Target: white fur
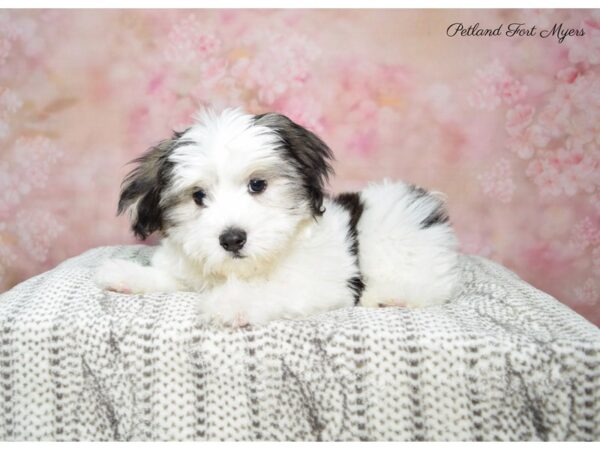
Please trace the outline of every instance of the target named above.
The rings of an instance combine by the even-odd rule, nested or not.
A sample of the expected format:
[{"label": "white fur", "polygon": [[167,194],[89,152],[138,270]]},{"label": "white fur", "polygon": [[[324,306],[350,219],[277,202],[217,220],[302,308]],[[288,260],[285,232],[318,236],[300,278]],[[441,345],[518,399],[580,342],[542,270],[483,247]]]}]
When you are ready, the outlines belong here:
[{"label": "white fur", "polygon": [[[365,208],[358,225],[359,259],[351,253],[349,235],[350,213],[333,200],[324,199],[324,215],[313,217],[309,202],[298,194],[299,175],[281,155],[279,135],[270,127],[254,125],[253,117],[238,110],[227,110],[219,115],[207,112],[180,139],[186,143],[173,150],[168,159],[174,166],[171,182],[161,195],[160,204],[165,206],[165,218],[169,225],[149,267],[127,261],[109,260],[97,271],[96,280],[102,288],[129,293],[169,292],[184,290],[202,292],[205,296],[198,306],[201,314],[209,320],[231,325],[262,324],[275,319],[300,317],[354,304],[353,292],[348,283],[351,278],[362,275],[367,286],[360,301],[365,306],[391,305],[422,306],[442,303],[451,296],[457,281],[455,239],[450,227],[442,224],[423,229],[419,225],[440,203],[435,197],[427,196],[411,206],[409,187],[403,183],[384,183],[367,187],[360,195]],[[242,258],[236,258],[220,246],[219,237],[223,230],[233,226],[247,231],[247,241],[241,251]],[[267,189],[259,195],[248,194],[248,180],[253,178],[267,179]],[[206,191],[204,206],[198,206],[190,196],[197,188]],[[129,207],[135,221],[139,200]]]},{"label": "white fur", "polygon": [[458,273],[457,268],[456,238],[448,225],[438,225],[423,229],[419,224],[424,220],[440,200],[432,196],[424,197],[410,208],[411,194],[409,187],[404,183],[392,183],[387,180],[379,184],[371,184],[361,192],[361,199],[366,207],[358,226],[360,245],[360,266],[366,286],[361,298],[361,303],[365,306],[391,305],[395,304],[410,307],[417,307],[440,304],[450,299],[457,284]]}]

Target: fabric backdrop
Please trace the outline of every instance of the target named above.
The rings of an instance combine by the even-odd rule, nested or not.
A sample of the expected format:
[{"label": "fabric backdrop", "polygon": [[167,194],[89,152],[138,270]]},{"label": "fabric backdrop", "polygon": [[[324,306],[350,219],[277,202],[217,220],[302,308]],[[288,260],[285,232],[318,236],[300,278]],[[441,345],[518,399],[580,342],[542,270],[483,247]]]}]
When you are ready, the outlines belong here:
[{"label": "fabric backdrop", "polygon": [[[93,246],[134,242],[124,218],[114,217],[120,180],[129,169],[125,163],[174,130],[182,129],[201,106],[242,106],[251,112],[279,111],[319,133],[337,156],[332,191],[355,189],[382,177],[399,178],[447,193],[452,220],[465,252],[482,255],[501,263],[595,322],[600,324],[600,11],[578,10],[369,10],[235,10],[23,11],[0,11],[0,289],[5,289]],[[447,29],[453,22],[493,29],[502,25],[501,36],[448,36]],[[583,36],[541,36],[540,32],[556,25],[585,31]],[[505,35],[510,23],[521,23],[525,31],[536,25],[536,35]]]}]

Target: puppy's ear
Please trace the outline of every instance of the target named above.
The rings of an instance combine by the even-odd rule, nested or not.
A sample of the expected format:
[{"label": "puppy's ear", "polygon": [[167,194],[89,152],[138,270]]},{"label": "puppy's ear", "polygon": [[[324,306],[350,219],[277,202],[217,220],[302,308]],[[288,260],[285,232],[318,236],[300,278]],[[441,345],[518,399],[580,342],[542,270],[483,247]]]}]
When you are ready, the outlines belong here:
[{"label": "puppy's ear", "polygon": [[315,134],[307,129],[297,124],[284,115],[276,113],[269,113],[255,116],[255,124],[272,128],[280,136],[285,157],[296,170],[300,177],[304,194],[309,202],[313,215],[318,216],[323,215],[323,200],[325,193],[325,186],[329,177],[334,172],[330,162],[333,158],[333,154],[329,147]]},{"label": "puppy's ear", "polygon": [[117,214],[119,215],[129,210],[133,233],[139,238],[144,239],[154,232],[163,228],[163,208],[160,201],[162,192],[169,182],[171,174],[172,164],[168,158],[172,151],[176,148],[182,133],[174,133],[173,138],[162,141],[157,145],[151,148],[142,156],[132,161],[138,166],[130,172],[122,182]]}]

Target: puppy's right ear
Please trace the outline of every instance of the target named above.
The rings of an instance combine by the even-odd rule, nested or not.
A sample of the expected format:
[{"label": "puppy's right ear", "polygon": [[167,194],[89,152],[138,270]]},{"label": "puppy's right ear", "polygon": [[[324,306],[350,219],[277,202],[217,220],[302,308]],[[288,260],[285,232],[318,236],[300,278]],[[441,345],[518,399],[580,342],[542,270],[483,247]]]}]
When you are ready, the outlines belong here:
[{"label": "puppy's right ear", "polygon": [[163,208],[160,201],[163,190],[169,184],[173,164],[167,158],[178,145],[182,133],[174,133],[173,138],[162,141],[157,145],[151,148],[142,156],[132,161],[138,166],[130,172],[122,182],[117,214],[119,215],[127,211],[129,212],[133,231],[138,238],[144,239],[155,231],[163,229]]}]

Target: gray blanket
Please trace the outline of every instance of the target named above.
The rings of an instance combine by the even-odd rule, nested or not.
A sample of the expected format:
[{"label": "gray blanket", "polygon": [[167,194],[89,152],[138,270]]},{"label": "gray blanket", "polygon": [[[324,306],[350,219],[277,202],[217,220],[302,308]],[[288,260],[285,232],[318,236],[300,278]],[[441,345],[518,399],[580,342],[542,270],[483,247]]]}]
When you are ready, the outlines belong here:
[{"label": "gray blanket", "polygon": [[554,299],[532,287],[501,266],[478,257],[462,256],[462,292],[447,305],[419,310],[348,308],[300,320],[274,322],[264,327],[237,329],[206,327],[195,318],[194,305],[202,296],[192,293],[131,296],[98,290],[91,279],[94,268],[108,256],[148,261],[153,248],[140,246],[95,248],[15,287],[0,296],[0,440],[517,440],[597,440],[600,436],[600,330]]}]

